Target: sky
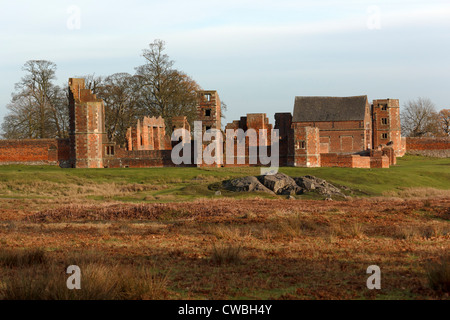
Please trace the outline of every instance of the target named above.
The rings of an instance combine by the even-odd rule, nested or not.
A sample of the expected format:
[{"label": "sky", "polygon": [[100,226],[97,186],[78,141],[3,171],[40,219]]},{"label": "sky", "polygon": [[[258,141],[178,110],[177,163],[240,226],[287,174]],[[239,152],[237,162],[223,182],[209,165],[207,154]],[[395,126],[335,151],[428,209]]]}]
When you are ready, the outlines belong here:
[{"label": "sky", "polygon": [[217,90],[221,99],[228,105],[225,122],[230,122],[248,113],[266,113],[271,123],[275,112],[292,112],[295,96],[344,96],[367,95],[369,100],[386,98],[399,99],[401,104],[419,97],[426,97],[432,100],[438,110],[450,107],[450,0],[421,1],[389,0],[354,1],[248,0],[189,0],[146,1],[142,0],[115,1],[51,0],[0,0],[0,122],[5,116],[15,85],[25,74],[21,69],[27,60],[49,60],[57,65],[57,84],[66,85],[69,77],[91,74],[105,76],[121,72],[134,73],[136,67],[145,63],[141,52],[157,38],[166,42],[166,52],[175,63],[173,67],[186,73],[205,90]]}]

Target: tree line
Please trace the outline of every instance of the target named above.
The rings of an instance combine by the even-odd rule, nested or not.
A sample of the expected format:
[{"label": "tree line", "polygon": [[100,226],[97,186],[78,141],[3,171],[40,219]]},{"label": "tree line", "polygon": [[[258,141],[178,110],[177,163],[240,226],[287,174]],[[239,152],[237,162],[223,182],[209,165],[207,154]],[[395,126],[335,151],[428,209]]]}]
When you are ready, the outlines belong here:
[{"label": "tree line", "polygon": [[[185,73],[173,67],[174,63],[165,52],[165,43],[161,40],[155,40],[142,54],[145,60],[144,64],[135,68],[136,72],[132,75],[128,73],[116,73],[105,77],[92,75],[78,76],[86,80],[86,88],[90,89],[105,102],[105,125],[107,134],[110,140],[122,145],[126,144],[126,132],[128,127],[136,125],[137,120],[145,116],[160,116],[165,119],[167,132],[171,132],[171,120],[173,116],[186,115],[191,127],[196,116],[197,92],[201,87]],[[68,85],[60,86],[55,84],[56,78],[55,74],[57,66],[53,62],[42,60],[31,60],[26,62],[23,68],[26,74],[16,85],[11,101],[7,106],[8,112],[1,125],[3,139],[12,139],[67,138],[69,133],[68,93]],[[222,108],[226,110],[226,105],[222,103]]]}]

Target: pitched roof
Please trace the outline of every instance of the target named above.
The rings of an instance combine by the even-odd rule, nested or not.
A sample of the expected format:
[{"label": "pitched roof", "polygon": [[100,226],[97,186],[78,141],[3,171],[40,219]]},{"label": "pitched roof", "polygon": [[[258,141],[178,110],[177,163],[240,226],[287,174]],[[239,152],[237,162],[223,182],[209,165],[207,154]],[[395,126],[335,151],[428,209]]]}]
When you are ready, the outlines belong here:
[{"label": "pitched roof", "polygon": [[337,121],[360,120],[364,120],[366,103],[367,103],[367,95],[362,96],[344,97],[303,97],[297,96],[295,100],[293,116],[293,122],[316,121]]}]

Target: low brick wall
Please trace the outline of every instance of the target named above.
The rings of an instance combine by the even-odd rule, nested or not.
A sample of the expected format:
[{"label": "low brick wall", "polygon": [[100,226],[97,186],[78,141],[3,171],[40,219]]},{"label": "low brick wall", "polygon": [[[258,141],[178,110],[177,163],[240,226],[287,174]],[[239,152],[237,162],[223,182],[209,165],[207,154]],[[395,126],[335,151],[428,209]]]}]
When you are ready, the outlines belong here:
[{"label": "low brick wall", "polygon": [[133,168],[156,167],[168,167],[175,166],[171,159],[171,150],[137,150],[129,151],[121,148],[117,148],[116,155],[115,157],[105,157],[103,160],[104,166],[110,168],[115,168],[128,167]]},{"label": "low brick wall", "polygon": [[336,167],[357,168],[370,168],[370,157],[366,157],[358,155],[347,155],[332,153],[325,154],[321,154],[321,167]]},{"label": "low brick wall", "polygon": [[341,155],[334,153],[325,153],[327,154],[322,154],[320,155],[321,159],[321,166],[324,167],[346,167],[351,168],[352,166],[352,160],[350,156],[348,155]]},{"label": "low brick wall", "polygon": [[352,168],[370,168],[371,166],[371,158],[366,156],[354,155],[352,155],[352,162],[353,160]]},{"label": "low brick wall", "polygon": [[370,156],[350,155],[331,153],[321,154],[321,167],[334,167],[357,168],[389,168],[390,164],[389,156],[384,155]]},{"label": "low brick wall", "polygon": [[[376,163],[376,161],[380,161],[380,165],[376,165],[376,167],[384,167],[381,163],[382,159],[382,155],[388,157],[389,163],[388,162],[388,167],[391,165],[395,165],[396,163],[396,157],[395,152],[393,148],[388,146],[386,146],[378,149],[374,149],[370,151],[370,157],[374,158],[373,163]],[[379,160],[374,160],[377,159]]]},{"label": "low brick wall", "polygon": [[388,156],[384,155],[382,156],[380,156],[370,157],[370,168],[389,168],[390,164],[390,160]]},{"label": "low brick wall", "polygon": [[406,137],[406,153],[411,154],[427,156],[434,157],[450,157],[450,137],[435,138],[431,137],[424,137],[416,138]]},{"label": "low brick wall", "polygon": [[69,160],[69,139],[24,139],[22,140],[0,140],[0,164],[6,165],[11,164],[44,165],[42,164],[55,165],[59,165],[66,166]]}]

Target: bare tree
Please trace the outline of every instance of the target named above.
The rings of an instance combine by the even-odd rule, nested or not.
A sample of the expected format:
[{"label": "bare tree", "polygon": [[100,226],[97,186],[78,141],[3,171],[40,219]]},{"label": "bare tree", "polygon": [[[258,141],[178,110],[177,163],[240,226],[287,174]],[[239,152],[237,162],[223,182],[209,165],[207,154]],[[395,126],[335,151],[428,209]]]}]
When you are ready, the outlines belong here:
[{"label": "bare tree", "polygon": [[128,127],[136,125],[136,120],[144,115],[142,111],[138,107],[137,102],[139,98],[139,82],[136,76],[132,76],[127,73],[117,73],[103,79],[101,82],[96,84],[96,89],[98,96],[104,100],[105,104],[105,123],[107,134],[109,139],[119,144],[125,144],[126,140],[126,132]]},{"label": "bare tree", "polygon": [[52,138],[56,137],[63,138],[67,136],[68,132],[68,110],[64,92],[61,88],[53,83],[56,78],[55,76],[56,66],[53,62],[42,60],[30,60],[25,63],[23,70],[27,72],[25,76],[15,86],[16,92],[12,94],[12,98],[11,102],[7,107],[9,111],[2,124],[3,136],[6,138]]},{"label": "bare tree", "polygon": [[413,137],[418,137],[426,135],[432,135],[435,131],[435,121],[434,121],[436,112],[435,110],[435,106],[429,98],[422,98],[420,97],[415,100],[410,100],[405,103],[401,112],[402,131],[406,136]]},{"label": "bare tree", "polygon": [[4,120],[2,124],[3,138],[8,139],[27,139],[35,138],[38,134],[36,129],[38,128],[37,121],[38,117],[37,117],[33,103],[29,96],[17,95],[12,98],[12,102],[6,106],[9,112],[4,118]]},{"label": "bare tree", "polygon": [[225,112],[227,111],[228,107],[228,105],[223,101],[221,101],[221,118],[224,119],[225,119]]},{"label": "bare tree", "polygon": [[438,114],[438,124],[441,132],[443,136],[450,136],[450,109],[442,109]]},{"label": "bare tree", "polygon": [[141,89],[139,93],[141,108],[145,110],[150,116],[162,116],[165,120],[168,133],[170,133],[171,123],[172,116],[185,115],[192,126],[194,120],[196,115],[197,92],[201,88],[194,80],[182,72],[172,68],[174,63],[165,52],[165,43],[161,40],[156,40],[150,44],[148,49],[143,49],[143,57],[147,60],[145,64],[136,68],[136,74],[139,80]]}]

